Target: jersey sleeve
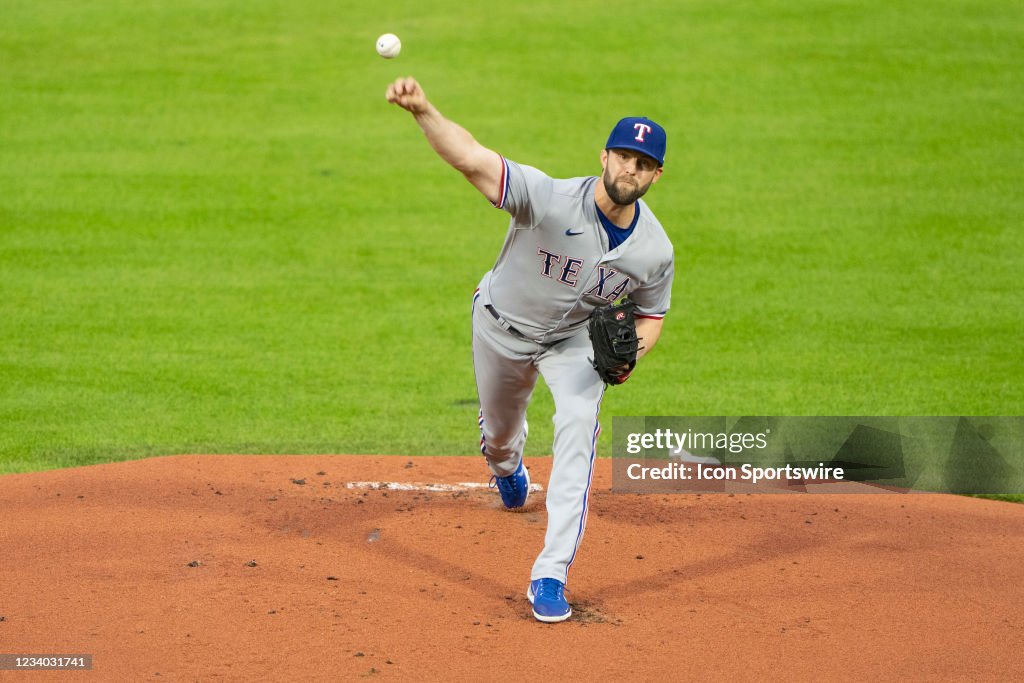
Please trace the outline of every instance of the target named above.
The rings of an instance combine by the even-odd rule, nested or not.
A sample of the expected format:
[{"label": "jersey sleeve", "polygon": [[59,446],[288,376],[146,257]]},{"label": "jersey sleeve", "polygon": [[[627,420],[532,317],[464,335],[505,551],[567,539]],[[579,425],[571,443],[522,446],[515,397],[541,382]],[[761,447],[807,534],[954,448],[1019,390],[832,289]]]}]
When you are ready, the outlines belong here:
[{"label": "jersey sleeve", "polygon": [[651,281],[640,286],[630,293],[628,298],[637,305],[636,317],[661,319],[666,315],[671,303],[671,292],[674,274],[674,261],[670,259],[660,272]]},{"label": "jersey sleeve", "polygon": [[516,228],[531,228],[537,225],[545,215],[551,202],[553,179],[535,168],[510,161],[502,157],[503,168],[498,202],[494,206],[504,210],[512,216]]}]

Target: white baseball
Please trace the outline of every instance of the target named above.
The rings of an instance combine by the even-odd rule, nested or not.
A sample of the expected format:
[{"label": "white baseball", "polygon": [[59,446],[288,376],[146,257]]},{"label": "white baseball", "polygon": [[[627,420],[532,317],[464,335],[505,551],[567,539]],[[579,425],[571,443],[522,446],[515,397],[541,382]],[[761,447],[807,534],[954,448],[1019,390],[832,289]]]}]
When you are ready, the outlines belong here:
[{"label": "white baseball", "polygon": [[377,39],[376,46],[377,53],[384,58],[389,59],[397,57],[401,50],[401,41],[395,34],[387,33],[382,35]]}]

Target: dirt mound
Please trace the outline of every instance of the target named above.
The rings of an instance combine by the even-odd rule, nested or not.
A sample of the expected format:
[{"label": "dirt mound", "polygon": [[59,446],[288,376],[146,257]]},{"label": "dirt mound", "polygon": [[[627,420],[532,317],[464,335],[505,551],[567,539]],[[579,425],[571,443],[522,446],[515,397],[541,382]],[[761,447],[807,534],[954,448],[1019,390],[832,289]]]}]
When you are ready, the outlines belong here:
[{"label": "dirt mound", "polygon": [[[944,495],[617,495],[610,493],[610,460],[598,460],[586,537],[569,582],[574,618],[552,626],[534,621],[524,595],[531,565],[544,536],[543,492],[533,494],[529,511],[515,515],[502,510],[495,491],[458,485],[487,481],[482,458],[327,456],[178,456],[0,478],[0,652],[93,654],[93,677],[111,681],[146,678],[334,680],[365,675],[401,679],[476,678],[502,671],[510,678],[601,677],[665,678],[1004,679],[1018,668],[1024,622],[1024,506]],[[551,459],[528,460],[535,483],[546,484]],[[403,489],[373,487],[365,481],[417,484]],[[34,676],[68,681],[66,671]]]}]

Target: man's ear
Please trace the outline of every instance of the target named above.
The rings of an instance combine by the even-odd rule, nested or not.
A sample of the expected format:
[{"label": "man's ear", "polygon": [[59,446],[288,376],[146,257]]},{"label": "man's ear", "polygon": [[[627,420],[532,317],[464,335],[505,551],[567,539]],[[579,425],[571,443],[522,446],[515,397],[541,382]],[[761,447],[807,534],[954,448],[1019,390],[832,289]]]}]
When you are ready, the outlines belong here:
[{"label": "man's ear", "polygon": [[657,183],[663,173],[664,167],[659,167],[656,171],[654,176],[651,182],[653,184]]},{"label": "man's ear", "polygon": [[609,154],[608,153],[607,149],[602,149],[600,153],[600,160],[602,169],[602,173],[606,167]]}]

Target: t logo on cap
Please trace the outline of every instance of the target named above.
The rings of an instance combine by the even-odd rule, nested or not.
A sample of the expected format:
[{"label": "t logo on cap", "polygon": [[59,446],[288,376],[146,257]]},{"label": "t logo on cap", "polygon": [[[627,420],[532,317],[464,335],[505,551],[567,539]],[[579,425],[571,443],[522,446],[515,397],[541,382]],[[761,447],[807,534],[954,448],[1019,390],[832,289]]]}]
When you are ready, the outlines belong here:
[{"label": "t logo on cap", "polygon": [[631,149],[642,153],[655,159],[660,167],[664,165],[667,138],[664,128],[655,122],[645,117],[628,117],[620,120],[613,128],[604,149]]}]

